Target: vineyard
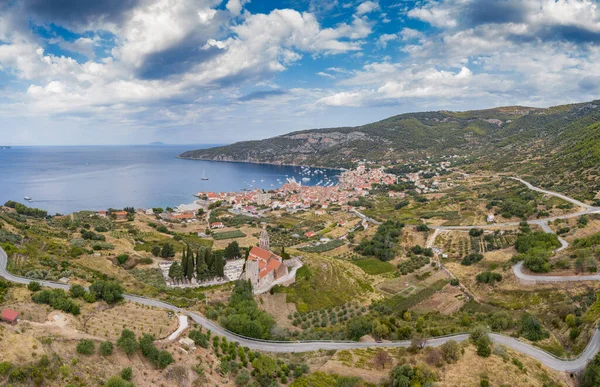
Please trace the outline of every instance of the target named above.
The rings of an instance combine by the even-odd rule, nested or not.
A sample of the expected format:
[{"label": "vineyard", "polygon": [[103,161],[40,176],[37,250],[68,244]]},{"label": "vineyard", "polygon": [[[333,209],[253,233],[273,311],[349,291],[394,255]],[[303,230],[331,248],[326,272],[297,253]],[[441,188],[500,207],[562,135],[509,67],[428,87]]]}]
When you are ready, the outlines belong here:
[{"label": "vineyard", "polygon": [[491,233],[476,237],[470,236],[468,232],[456,231],[451,231],[442,234],[437,237],[434,245],[442,249],[442,253],[448,254],[448,258],[453,259],[460,259],[465,256],[472,253],[482,253],[502,249],[514,245],[518,234],[514,231],[510,231],[495,233]]}]

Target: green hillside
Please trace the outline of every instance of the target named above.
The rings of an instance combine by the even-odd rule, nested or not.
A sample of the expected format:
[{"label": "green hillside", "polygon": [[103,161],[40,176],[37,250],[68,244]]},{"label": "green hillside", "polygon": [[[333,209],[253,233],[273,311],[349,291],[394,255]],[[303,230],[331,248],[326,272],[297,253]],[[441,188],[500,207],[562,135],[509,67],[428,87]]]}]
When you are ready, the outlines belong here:
[{"label": "green hillside", "polygon": [[535,108],[518,106],[460,112],[443,111],[402,114],[363,126],[306,130],[258,141],[241,142],[227,146],[185,152],[179,157],[211,160],[306,165],[329,167],[352,167],[359,158],[382,164],[407,161],[425,157],[457,155],[469,156],[473,162],[471,170],[483,169],[516,172],[527,175],[541,185],[565,191],[582,198],[592,198],[600,187],[597,174],[600,157],[600,101],[544,108]]}]

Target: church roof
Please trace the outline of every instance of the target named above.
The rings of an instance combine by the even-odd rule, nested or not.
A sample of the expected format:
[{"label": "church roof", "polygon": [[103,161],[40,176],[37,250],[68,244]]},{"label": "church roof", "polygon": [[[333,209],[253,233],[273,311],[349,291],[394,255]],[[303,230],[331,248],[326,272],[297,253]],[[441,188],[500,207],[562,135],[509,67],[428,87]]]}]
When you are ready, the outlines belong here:
[{"label": "church roof", "polygon": [[249,255],[249,259],[254,260],[256,260],[261,259],[266,261],[267,260],[273,255],[274,255],[272,252],[265,250],[257,246],[254,246],[251,250]]}]

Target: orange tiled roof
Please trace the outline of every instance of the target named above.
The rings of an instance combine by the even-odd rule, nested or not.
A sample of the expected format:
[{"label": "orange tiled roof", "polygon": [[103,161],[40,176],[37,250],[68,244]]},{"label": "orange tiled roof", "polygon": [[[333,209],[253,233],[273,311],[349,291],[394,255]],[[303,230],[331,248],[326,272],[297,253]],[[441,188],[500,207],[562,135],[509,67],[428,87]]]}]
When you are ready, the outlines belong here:
[{"label": "orange tiled roof", "polygon": [[267,260],[271,257],[272,253],[259,247],[255,246],[251,249],[249,256],[249,259],[256,260],[256,258],[259,258],[266,261]]}]

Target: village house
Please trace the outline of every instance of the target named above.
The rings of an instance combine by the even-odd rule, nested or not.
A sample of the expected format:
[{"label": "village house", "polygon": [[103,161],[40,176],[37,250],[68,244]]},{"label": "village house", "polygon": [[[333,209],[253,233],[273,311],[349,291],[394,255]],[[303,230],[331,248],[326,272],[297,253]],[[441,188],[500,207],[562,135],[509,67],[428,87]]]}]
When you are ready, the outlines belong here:
[{"label": "village house", "polygon": [[221,222],[213,222],[211,225],[211,229],[219,229],[224,228],[224,224]]},{"label": "village house", "polygon": [[168,213],[168,219],[173,220],[179,220],[183,221],[188,220],[196,218],[195,217],[194,213],[190,211],[186,212],[178,213]]},{"label": "village house", "polygon": [[263,227],[259,241],[259,246],[254,246],[250,251],[246,265],[245,278],[250,281],[254,289],[264,289],[274,285],[274,282],[287,276],[288,274],[288,268],[283,262],[282,258],[269,250],[270,246],[270,242],[266,228]]},{"label": "village house", "polygon": [[97,214],[99,217],[106,218],[107,216],[107,211],[105,210],[100,210],[102,211],[98,211]]},{"label": "village house", "polygon": [[116,211],[111,213],[114,214],[116,218],[116,220],[123,220],[127,219],[128,213],[125,211]]},{"label": "village house", "polygon": [[10,324],[15,325],[18,321],[20,318],[20,313],[16,311],[9,309],[3,309],[1,314],[0,317],[1,320],[9,323]]},{"label": "village house", "polygon": [[304,234],[306,238],[312,238],[317,234],[313,231],[309,231]]}]

